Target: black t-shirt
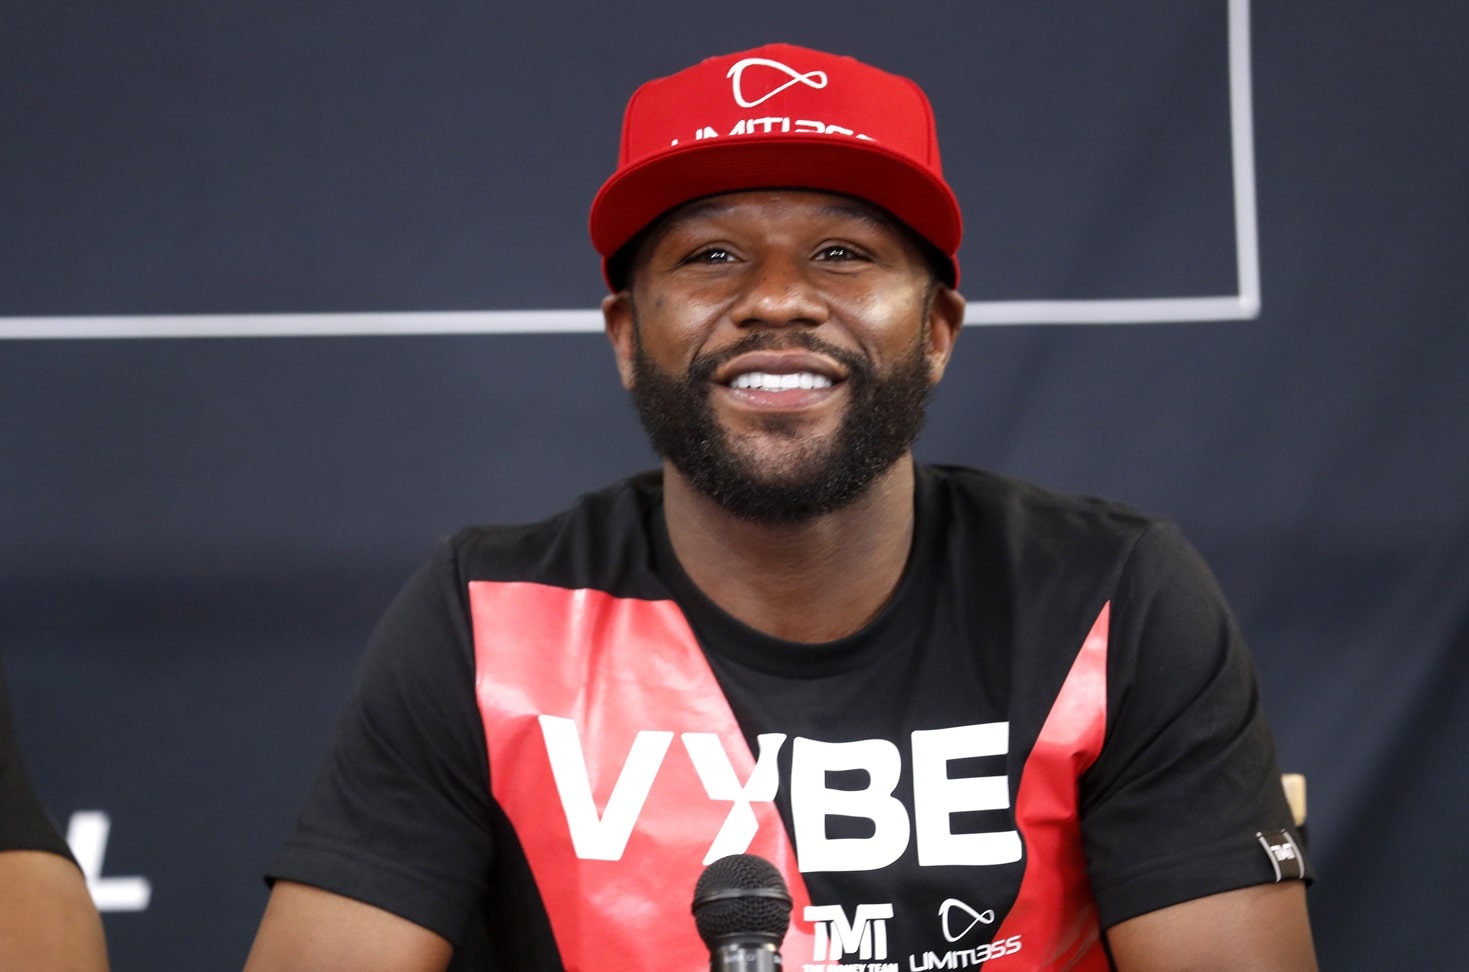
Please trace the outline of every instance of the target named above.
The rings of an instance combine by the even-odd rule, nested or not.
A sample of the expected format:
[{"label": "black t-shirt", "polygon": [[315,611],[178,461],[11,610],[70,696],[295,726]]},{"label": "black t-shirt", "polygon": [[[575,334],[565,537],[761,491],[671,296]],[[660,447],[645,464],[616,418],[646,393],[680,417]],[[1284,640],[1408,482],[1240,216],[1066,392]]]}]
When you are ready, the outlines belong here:
[{"label": "black t-shirt", "polygon": [[615,954],[620,965],[707,966],[687,912],[694,879],[710,858],[747,849],[776,861],[797,899],[784,952],[787,967],[954,968],[1014,954],[1017,969],[1075,958],[1085,967],[1106,968],[1100,929],[1181,900],[1273,880],[1301,865],[1249,659],[1213,578],[1172,525],[1111,503],[1063,496],[971,469],[919,467],[914,544],[902,581],[888,604],[862,632],[826,645],[791,644],[751,630],[710,603],[680,569],[667,538],[658,477],[650,474],[584,498],[571,511],[534,526],[462,530],[405,588],[375,633],[332,752],[273,876],[316,885],[390,909],[456,942],[456,968],[580,968]]}]

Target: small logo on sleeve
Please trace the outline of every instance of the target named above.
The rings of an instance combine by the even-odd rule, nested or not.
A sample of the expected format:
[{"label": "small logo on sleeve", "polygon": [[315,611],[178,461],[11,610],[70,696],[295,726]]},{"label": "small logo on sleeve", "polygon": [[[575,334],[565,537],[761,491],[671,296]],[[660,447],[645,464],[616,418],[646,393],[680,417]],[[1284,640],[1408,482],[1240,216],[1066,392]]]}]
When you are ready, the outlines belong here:
[{"label": "small logo on sleeve", "polygon": [[1304,879],[1305,869],[1304,859],[1299,847],[1289,832],[1282,830],[1257,833],[1257,839],[1266,852],[1274,871],[1276,882]]}]

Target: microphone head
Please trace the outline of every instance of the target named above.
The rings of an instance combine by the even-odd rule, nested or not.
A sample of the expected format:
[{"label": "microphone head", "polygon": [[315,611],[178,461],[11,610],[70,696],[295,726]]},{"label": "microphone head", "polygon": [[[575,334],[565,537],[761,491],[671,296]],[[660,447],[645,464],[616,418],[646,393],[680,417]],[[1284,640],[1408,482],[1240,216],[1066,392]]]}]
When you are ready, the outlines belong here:
[{"label": "microphone head", "polygon": [[792,900],[783,878],[773,864],[756,855],[739,854],[721,858],[708,865],[697,881],[692,906],[696,926],[703,941],[713,950],[722,941],[732,938],[757,938],[769,941],[778,947],[788,929]]}]

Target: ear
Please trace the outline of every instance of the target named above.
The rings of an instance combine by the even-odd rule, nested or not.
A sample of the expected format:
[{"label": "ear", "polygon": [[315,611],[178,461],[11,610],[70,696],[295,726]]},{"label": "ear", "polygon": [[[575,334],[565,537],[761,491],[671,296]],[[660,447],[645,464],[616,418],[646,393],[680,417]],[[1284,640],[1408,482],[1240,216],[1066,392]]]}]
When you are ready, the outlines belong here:
[{"label": "ear", "polygon": [[932,382],[936,384],[942,377],[963,325],[966,305],[965,299],[954,289],[942,284],[936,284],[934,293],[929,301],[926,356],[928,360]]},{"label": "ear", "polygon": [[602,304],[605,331],[612,345],[617,366],[624,388],[631,390],[633,386],[633,364],[636,346],[636,325],[631,294],[627,289],[604,297]]}]

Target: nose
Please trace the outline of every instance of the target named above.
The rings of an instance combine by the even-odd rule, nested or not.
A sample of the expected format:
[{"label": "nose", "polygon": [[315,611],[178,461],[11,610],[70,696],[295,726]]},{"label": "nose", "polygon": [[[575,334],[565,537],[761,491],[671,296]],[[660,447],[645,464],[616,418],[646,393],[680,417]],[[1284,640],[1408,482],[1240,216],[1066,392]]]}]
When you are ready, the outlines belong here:
[{"label": "nose", "polygon": [[827,321],[828,309],[824,294],[813,279],[809,261],[800,255],[792,253],[768,253],[751,265],[730,312],[735,324],[742,327],[775,326],[817,326]]}]

